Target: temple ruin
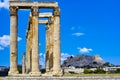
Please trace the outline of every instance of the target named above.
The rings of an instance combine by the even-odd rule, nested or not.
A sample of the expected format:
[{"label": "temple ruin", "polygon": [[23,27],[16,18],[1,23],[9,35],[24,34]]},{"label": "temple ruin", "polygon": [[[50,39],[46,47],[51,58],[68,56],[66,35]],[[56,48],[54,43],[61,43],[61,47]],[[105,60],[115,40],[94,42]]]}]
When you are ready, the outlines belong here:
[{"label": "temple ruin", "polygon": [[[10,66],[9,75],[14,76],[19,74],[17,65],[18,65],[18,45],[17,39],[18,35],[18,9],[31,9],[31,12],[29,17],[27,33],[26,34],[26,53],[23,54],[22,67],[22,74],[30,75],[41,76],[41,73],[39,69],[39,48],[39,40],[38,35],[39,37],[38,25],[41,24],[46,24],[46,75],[48,74],[55,75],[59,75],[61,74],[60,59],[60,9],[57,2],[31,2],[33,1],[28,2],[24,1],[22,2],[18,1],[10,0]],[[53,12],[40,13],[39,11],[41,8],[48,9],[48,8],[53,9]],[[39,18],[48,18],[48,20],[39,20]]]}]

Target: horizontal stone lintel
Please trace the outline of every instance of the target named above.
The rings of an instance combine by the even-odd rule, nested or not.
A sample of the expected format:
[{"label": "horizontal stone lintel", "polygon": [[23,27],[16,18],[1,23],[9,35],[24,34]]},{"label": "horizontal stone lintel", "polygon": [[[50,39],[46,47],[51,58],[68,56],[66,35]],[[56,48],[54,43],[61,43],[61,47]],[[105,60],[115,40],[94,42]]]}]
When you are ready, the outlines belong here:
[{"label": "horizontal stone lintel", "polygon": [[39,17],[42,18],[48,18],[53,16],[52,13],[48,12],[44,13],[39,13]]},{"label": "horizontal stone lintel", "polygon": [[30,9],[35,6],[39,8],[53,8],[58,7],[58,3],[56,2],[16,2],[18,1],[14,2],[16,1],[12,2],[10,0],[10,6],[17,7],[20,9]]},{"label": "horizontal stone lintel", "polygon": [[48,22],[48,20],[39,20],[39,22],[37,23],[42,24],[47,24]]}]

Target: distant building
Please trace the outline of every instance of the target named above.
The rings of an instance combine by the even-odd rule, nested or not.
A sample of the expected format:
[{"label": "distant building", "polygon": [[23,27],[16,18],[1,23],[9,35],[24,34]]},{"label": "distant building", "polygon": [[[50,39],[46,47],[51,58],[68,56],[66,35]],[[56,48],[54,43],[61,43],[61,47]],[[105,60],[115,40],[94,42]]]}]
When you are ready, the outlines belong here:
[{"label": "distant building", "polygon": [[70,68],[66,67],[65,69],[65,67],[61,70],[63,70],[63,73],[67,73],[68,74],[72,72],[78,74],[82,74],[84,72],[84,68],[80,68],[68,67]]},{"label": "distant building", "polygon": [[109,72],[111,71],[115,71],[119,68],[120,68],[120,67],[104,67],[106,68],[103,68],[104,71]]},{"label": "distant building", "polygon": [[4,71],[7,67],[5,66],[0,66],[0,71]]}]

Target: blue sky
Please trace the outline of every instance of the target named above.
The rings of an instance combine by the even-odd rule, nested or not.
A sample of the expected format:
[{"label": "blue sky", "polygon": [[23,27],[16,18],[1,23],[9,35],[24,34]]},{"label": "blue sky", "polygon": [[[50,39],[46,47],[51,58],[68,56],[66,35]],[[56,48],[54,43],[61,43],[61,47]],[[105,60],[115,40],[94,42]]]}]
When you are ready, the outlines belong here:
[{"label": "blue sky", "polygon": [[[108,61],[114,64],[120,64],[119,59],[120,61],[120,5],[120,1],[118,0],[71,0],[56,0],[59,4],[61,11],[61,52],[62,56],[61,60],[63,61],[64,59],[70,55],[76,55],[81,54],[94,55],[99,54],[104,60],[106,62]],[[9,66],[9,42],[10,24],[10,17],[8,5],[8,0],[0,0],[0,65]],[[18,55],[19,55],[18,59],[18,63],[21,64],[22,54],[22,53],[26,51],[26,44],[25,40],[26,40],[25,36],[28,23],[28,19],[30,10],[19,10],[18,13],[19,18],[18,21]],[[40,37],[39,41],[40,45],[39,45],[40,61],[41,64],[44,64],[45,44],[45,25],[39,25],[39,37]],[[44,12],[44,10],[41,10],[41,12]],[[47,11],[52,11],[50,10],[45,10]]]}]

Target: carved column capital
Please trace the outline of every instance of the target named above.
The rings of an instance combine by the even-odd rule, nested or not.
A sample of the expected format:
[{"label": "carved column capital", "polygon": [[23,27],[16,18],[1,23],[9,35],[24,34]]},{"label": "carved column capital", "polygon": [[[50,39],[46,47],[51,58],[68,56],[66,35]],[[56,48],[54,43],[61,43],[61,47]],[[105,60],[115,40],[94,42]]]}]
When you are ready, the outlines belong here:
[{"label": "carved column capital", "polygon": [[10,15],[13,16],[17,16],[18,7],[14,7],[10,6]]},{"label": "carved column capital", "polygon": [[39,15],[39,11],[38,7],[32,7],[32,16],[38,16]]},{"label": "carved column capital", "polygon": [[54,10],[54,16],[60,16],[60,9],[57,7],[55,7]]}]

